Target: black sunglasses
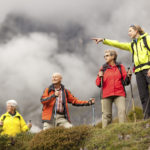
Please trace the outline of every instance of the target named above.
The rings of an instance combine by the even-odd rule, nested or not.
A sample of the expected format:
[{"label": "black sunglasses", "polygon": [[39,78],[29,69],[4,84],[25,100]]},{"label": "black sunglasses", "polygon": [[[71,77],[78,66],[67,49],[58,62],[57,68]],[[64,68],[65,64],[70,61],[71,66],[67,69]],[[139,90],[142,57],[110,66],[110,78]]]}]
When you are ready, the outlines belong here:
[{"label": "black sunglasses", "polygon": [[111,56],[112,55],[104,55],[104,58]]}]

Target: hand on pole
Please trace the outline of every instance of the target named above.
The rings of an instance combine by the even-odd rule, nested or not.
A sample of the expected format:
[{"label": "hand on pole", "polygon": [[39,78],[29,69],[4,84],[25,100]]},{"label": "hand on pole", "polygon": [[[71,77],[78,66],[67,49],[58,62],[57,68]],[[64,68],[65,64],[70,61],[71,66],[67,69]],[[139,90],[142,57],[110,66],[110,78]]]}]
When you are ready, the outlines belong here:
[{"label": "hand on pole", "polygon": [[91,105],[95,103],[95,98],[90,98],[89,102],[88,100],[89,105]]},{"label": "hand on pole", "polygon": [[99,71],[98,75],[99,77],[103,77],[104,73],[103,71]]},{"label": "hand on pole", "polygon": [[132,72],[129,66],[127,73],[127,75],[131,81]]},{"label": "hand on pole", "polygon": [[59,91],[57,90],[55,90],[55,96],[58,97],[59,95]]},{"label": "hand on pole", "polygon": [[0,126],[3,126],[3,121],[0,121]]},{"label": "hand on pole", "polygon": [[150,68],[147,73],[147,76],[150,77]]}]

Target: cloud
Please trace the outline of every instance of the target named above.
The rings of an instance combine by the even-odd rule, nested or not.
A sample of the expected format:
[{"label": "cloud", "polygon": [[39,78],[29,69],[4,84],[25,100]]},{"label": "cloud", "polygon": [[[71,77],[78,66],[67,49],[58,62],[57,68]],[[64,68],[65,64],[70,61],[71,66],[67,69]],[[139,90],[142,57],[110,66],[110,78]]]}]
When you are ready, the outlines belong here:
[{"label": "cloud", "polygon": [[[100,67],[104,62],[103,56],[104,52],[108,47],[101,44],[97,45],[89,38],[97,36],[123,41],[130,41],[127,35],[129,25],[134,23],[144,26],[147,31],[150,31],[149,23],[147,22],[149,15],[149,1],[145,2],[138,0],[129,1],[129,0],[124,1],[118,0],[113,1],[109,0],[102,1],[100,0],[91,1],[83,0],[63,0],[59,1],[49,0],[4,0],[6,1],[0,1],[0,69],[1,67],[0,76],[0,93],[3,104],[6,99],[14,98],[19,101],[22,113],[26,116],[33,118],[38,122],[40,117],[41,109],[38,108],[41,107],[40,100],[39,100],[43,90],[51,83],[51,74],[54,72],[61,72],[63,75],[63,82],[67,88],[71,90],[74,95],[82,99],[87,99],[92,96],[99,97],[99,90],[95,85],[95,78]],[[131,65],[130,53],[117,50],[119,55],[118,60],[123,62],[126,65]],[[27,109],[33,113],[28,115]],[[82,121],[77,118],[75,122]],[[89,109],[85,108],[85,113]],[[99,111],[99,107],[97,104],[97,108]]]}]

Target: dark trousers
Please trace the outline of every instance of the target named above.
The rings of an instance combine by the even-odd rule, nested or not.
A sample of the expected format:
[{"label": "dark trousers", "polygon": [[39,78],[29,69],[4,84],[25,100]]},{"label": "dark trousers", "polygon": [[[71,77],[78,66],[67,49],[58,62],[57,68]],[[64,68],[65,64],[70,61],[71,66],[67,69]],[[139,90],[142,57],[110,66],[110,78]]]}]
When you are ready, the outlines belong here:
[{"label": "dark trousers", "polygon": [[136,79],[139,93],[141,102],[142,104],[144,116],[144,119],[146,119],[150,118],[150,102],[149,98],[150,100],[149,91],[148,85],[150,84],[150,77],[147,76],[147,71],[149,70],[145,69],[147,70],[143,70],[141,71],[136,73]]}]

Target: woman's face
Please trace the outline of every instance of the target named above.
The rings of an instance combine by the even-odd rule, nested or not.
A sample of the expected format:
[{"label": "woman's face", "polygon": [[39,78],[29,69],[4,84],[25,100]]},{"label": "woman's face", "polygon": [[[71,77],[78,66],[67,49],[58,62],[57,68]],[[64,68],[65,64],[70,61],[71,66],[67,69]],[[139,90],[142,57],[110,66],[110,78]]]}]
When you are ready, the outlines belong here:
[{"label": "woman's face", "polygon": [[11,114],[15,113],[15,109],[17,109],[15,107],[8,103],[7,106],[7,112],[11,113]]},{"label": "woman's face", "polygon": [[128,31],[128,36],[132,39],[136,38],[137,32],[138,31],[132,28],[134,27],[130,27]]},{"label": "woman's face", "polygon": [[110,55],[109,51],[107,54],[106,52],[104,56],[106,63],[110,63],[110,62],[114,61],[114,55]]}]

